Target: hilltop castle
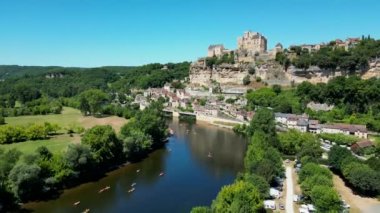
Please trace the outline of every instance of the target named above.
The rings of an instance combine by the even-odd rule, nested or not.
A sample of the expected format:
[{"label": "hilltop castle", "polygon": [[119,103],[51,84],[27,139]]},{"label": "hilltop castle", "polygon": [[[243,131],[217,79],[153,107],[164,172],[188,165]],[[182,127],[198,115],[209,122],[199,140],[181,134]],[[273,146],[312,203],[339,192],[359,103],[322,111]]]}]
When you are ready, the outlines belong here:
[{"label": "hilltop castle", "polygon": [[257,53],[263,53],[267,51],[267,39],[261,34],[257,32],[246,31],[241,37],[238,37],[238,44],[237,42],[238,48],[236,48],[240,51],[246,51],[247,53],[248,54],[253,56]]},{"label": "hilltop castle", "polygon": [[207,57],[220,57],[226,54],[234,53],[236,62],[255,62],[256,58],[267,59],[274,59],[276,53],[282,51],[282,45],[278,44],[273,50],[267,51],[267,38],[262,34],[257,32],[247,31],[241,36],[237,38],[237,50],[229,50],[225,48],[222,44],[212,45],[208,47]]},{"label": "hilltop castle", "polygon": [[[263,61],[267,61],[275,58],[277,52],[283,51],[283,48],[281,44],[277,44],[273,50],[267,51],[267,38],[262,34],[257,32],[247,31],[241,36],[237,38],[237,48],[233,50],[226,49],[223,44],[209,45],[207,52],[207,57],[201,58],[194,62],[192,64],[190,68],[190,82],[194,84],[207,85],[211,82],[214,81],[224,84],[242,84],[242,79],[247,76],[252,76],[249,72],[258,60]],[[207,60],[212,57],[216,57],[218,60],[209,60],[215,63],[207,63]],[[233,61],[231,63],[231,56]],[[228,55],[228,57],[224,56]],[[228,58],[228,60],[224,59]]]}]

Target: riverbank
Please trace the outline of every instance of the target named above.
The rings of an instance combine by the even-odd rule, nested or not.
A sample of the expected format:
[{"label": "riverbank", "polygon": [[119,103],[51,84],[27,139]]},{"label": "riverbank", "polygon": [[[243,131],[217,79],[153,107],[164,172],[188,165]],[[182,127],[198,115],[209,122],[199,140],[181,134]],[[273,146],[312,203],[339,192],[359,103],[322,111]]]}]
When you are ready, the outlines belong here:
[{"label": "riverbank", "polygon": [[[221,117],[208,116],[202,115],[194,115],[196,121],[201,121],[206,122],[210,124],[214,125],[218,127],[230,129],[234,129],[232,128],[237,125],[249,124],[249,122],[246,122],[238,120],[229,119]],[[179,117],[180,115],[181,114],[177,112],[173,112],[172,116],[175,117]]]},{"label": "riverbank", "polygon": [[[221,187],[232,183],[237,173],[243,169],[243,160],[246,149],[246,140],[232,131],[214,126],[206,122],[201,121],[195,124],[190,124],[173,119],[168,125],[175,133],[164,147],[154,151],[141,161],[130,163],[107,173],[101,179],[79,185],[73,188],[67,189],[56,199],[25,204],[25,209],[37,212],[80,212],[87,208],[92,212],[137,212],[141,213],[150,212],[189,212],[192,206],[210,204]],[[110,189],[102,193],[98,193],[98,190],[110,185]],[[79,206],[72,206],[76,201],[80,201]],[[134,182],[134,192],[127,192],[131,189]],[[212,152],[212,158],[208,157],[208,152]],[[145,204],[149,199],[149,205]],[[160,177],[160,173],[165,174]]]}]

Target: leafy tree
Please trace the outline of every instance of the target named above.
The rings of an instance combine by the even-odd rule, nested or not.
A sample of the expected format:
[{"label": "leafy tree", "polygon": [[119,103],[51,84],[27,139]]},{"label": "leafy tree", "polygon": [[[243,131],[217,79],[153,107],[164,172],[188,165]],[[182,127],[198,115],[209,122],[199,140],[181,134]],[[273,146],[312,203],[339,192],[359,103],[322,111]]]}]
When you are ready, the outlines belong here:
[{"label": "leafy tree", "polygon": [[13,192],[19,199],[23,201],[27,201],[33,199],[37,196],[42,193],[43,180],[39,177],[41,169],[40,167],[34,164],[32,165],[28,165],[23,163],[17,165],[10,171],[9,178],[11,188]]},{"label": "leafy tree", "polygon": [[95,164],[95,160],[93,155],[89,146],[80,144],[70,144],[67,148],[67,150],[63,158],[66,165],[74,171],[76,176],[82,175],[82,174],[90,171],[94,168]]},{"label": "leafy tree", "polygon": [[5,185],[5,180],[6,180],[9,173],[15,165],[19,159],[21,155],[21,152],[14,148],[7,151],[2,151],[4,150],[0,149],[0,185]]},{"label": "leafy tree", "polygon": [[331,173],[327,168],[321,167],[318,165],[314,163],[309,163],[305,165],[304,164],[299,174],[299,178],[300,182],[304,182],[306,179],[315,175],[319,175],[327,177],[330,179],[332,178],[332,174]]},{"label": "leafy tree", "polygon": [[240,180],[253,184],[259,191],[262,199],[268,198],[269,196],[269,190],[270,186],[267,181],[266,179],[265,179],[261,176],[255,174],[245,173],[243,174],[239,174],[239,177],[238,175],[237,180]]},{"label": "leafy tree", "polygon": [[283,172],[282,161],[281,155],[277,150],[270,146],[266,140],[265,141],[266,135],[262,132],[255,132],[252,138],[252,141],[248,148],[244,161],[244,164],[247,172],[256,174],[257,175],[262,176],[265,180],[269,181],[273,181],[276,176],[281,176]]},{"label": "leafy tree", "polygon": [[272,111],[268,109],[264,108],[259,108],[256,112],[254,117],[250,123],[250,125],[248,131],[249,135],[253,135],[256,131],[262,131],[264,134],[267,141],[269,145],[271,145],[275,147],[279,147],[279,144],[277,139],[276,128],[274,119],[274,115]]},{"label": "leafy tree", "polygon": [[80,98],[80,109],[86,116],[88,112],[91,116],[92,115],[99,113],[101,109],[102,105],[103,105],[108,101],[108,97],[107,94],[102,91],[98,89],[91,89],[81,93]]},{"label": "leafy tree", "polygon": [[246,97],[250,108],[253,109],[257,106],[266,107],[271,106],[273,100],[276,96],[276,94],[272,89],[268,88],[261,88],[261,89],[247,93]]},{"label": "leafy tree", "polygon": [[281,64],[284,68],[286,71],[290,65],[290,61],[286,54],[283,52],[278,52],[277,54],[276,52],[276,56],[275,60]]},{"label": "leafy tree", "polygon": [[311,194],[312,189],[316,186],[322,186],[333,187],[333,184],[332,179],[326,176],[322,175],[315,175],[308,177],[301,183],[301,187],[302,191],[305,196],[309,197]]},{"label": "leafy tree", "polygon": [[260,196],[260,193],[256,187],[252,184],[247,182],[242,181],[238,181],[231,185],[224,186],[219,193],[217,197],[213,202],[211,207],[213,212],[236,212],[255,213],[263,209],[263,201]]},{"label": "leafy tree", "polygon": [[[317,152],[317,156],[320,156],[321,152],[319,143],[314,135],[313,135],[309,133],[302,133],[298,131],[294,130],[287,131],[289,132],[279,134],[280,148],[280,150],[284,153],[288,155],[294,155],[298,153],[301,155],[306,155],[311,156],[310,154]],[[303,153],[307,150],[305,149],[312,149],[311,152],[313,153]]]},{"label": "leafy tree", "polygon": [[121,159],[122,144],[118,139],[114,131],[111,126],[108,125],[104,126],[96,126],[90,129],[85,132],[82,138],[82,143],[90,146],[91,151],[93,152],[94,156],[96,162],[102,165],[106,165],[111,163],[116,162]]},{"label": "leafy tree", "polygon": [[166,123],[165,118],[162,111],[162,104],[158,102],[150,103],[150,106],[136,114],[134,119],[132,119],[125,125],[121,129],[121,136],[124,138],[130,135],[132,131],[136,130],[140,130],[144,133],[151,136],[152,140],[154,144],[161,144],[165,139],[167,135],[167,129],[168,127]]},{"label": "leafy tree", "polygon": [[367,165],[362,163],[356,162],[352,162],[341,166],[343,168],[342,172],[344,176],[352,185],[355,189],[361,193],[368,195],[378,195],[379,192],[380,194],[380,174],[372,169]]},{"label": "leafy tree", "polygon": [[341,168],[343,160],[347,158],[347,157],[351,157],[352,155],[350,151],[344,148],[338,146],[334,146],[330,149],[328,161],[330,166],[332,166],[334,169],[341,170]]},{"label": "leafy tree", "polygon": [[128,136],[123,139],[123,151],[126,155],[127,158],[130,157],[143,154],[147,152],[147,150],[150,150],[153,144],[152,138],[151,136],[146,134],[140,130],[133,130],[129,132]]},{"label": "leafy tree", "polygon": [[338,194],[332,187],[328,186],[323,186],[319,185],[314,187],[313,188],[310,195],[312,201],[316,207],[319,212],[340,212],[341,210],[341,202]]}]

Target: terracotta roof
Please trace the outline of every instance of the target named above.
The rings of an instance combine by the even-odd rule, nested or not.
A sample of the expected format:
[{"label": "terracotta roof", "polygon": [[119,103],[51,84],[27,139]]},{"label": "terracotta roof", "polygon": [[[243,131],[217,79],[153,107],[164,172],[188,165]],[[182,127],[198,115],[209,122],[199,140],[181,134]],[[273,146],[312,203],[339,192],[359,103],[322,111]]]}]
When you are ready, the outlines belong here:
[{"label": "terracotta roof", "polygon": [[355,143],[358,147],[363,148],[370,147],[374,145],[372,141],[368,140],[363,140]]}]

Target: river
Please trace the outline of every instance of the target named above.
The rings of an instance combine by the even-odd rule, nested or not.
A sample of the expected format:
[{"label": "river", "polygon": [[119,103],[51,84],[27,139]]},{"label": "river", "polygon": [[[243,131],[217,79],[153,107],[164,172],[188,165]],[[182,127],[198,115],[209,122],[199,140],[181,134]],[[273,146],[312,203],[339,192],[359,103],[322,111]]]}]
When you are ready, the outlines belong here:
[{"label": "river", "polygon": [[[71,189],[65,190],[58,199],[47,201],[28,203],[23,207],[34,212],[64,213],[69,212],[81,212],[88,208],[92,212],[134,212],[139,213],[150,212],[189,212],[193,206],[210,205],[222,186],[232,183],[237,173],[243,169],[243,160],[246,149],[246,140],[242,137],[235,134],[230,130],[216,127],[209,124],[198,122],[194,124],[183,123],[173,119],[168,126],[175,131],[175,135],[171,137],[164,148],[154,151],[145,159],[137,163],[129,164],[109,173],[103,178],[95,182],[86,183]],[[102,193],[97,192],[103,187],[110,186],[109,190]],[[129,192],[132,183],[136,183],[134,192]],[[80,205],[72,206],[75,201],[80,201]],[[213,157],[208,157],[209,151]],[[159,176],[162,171],[165,175]]]}]

